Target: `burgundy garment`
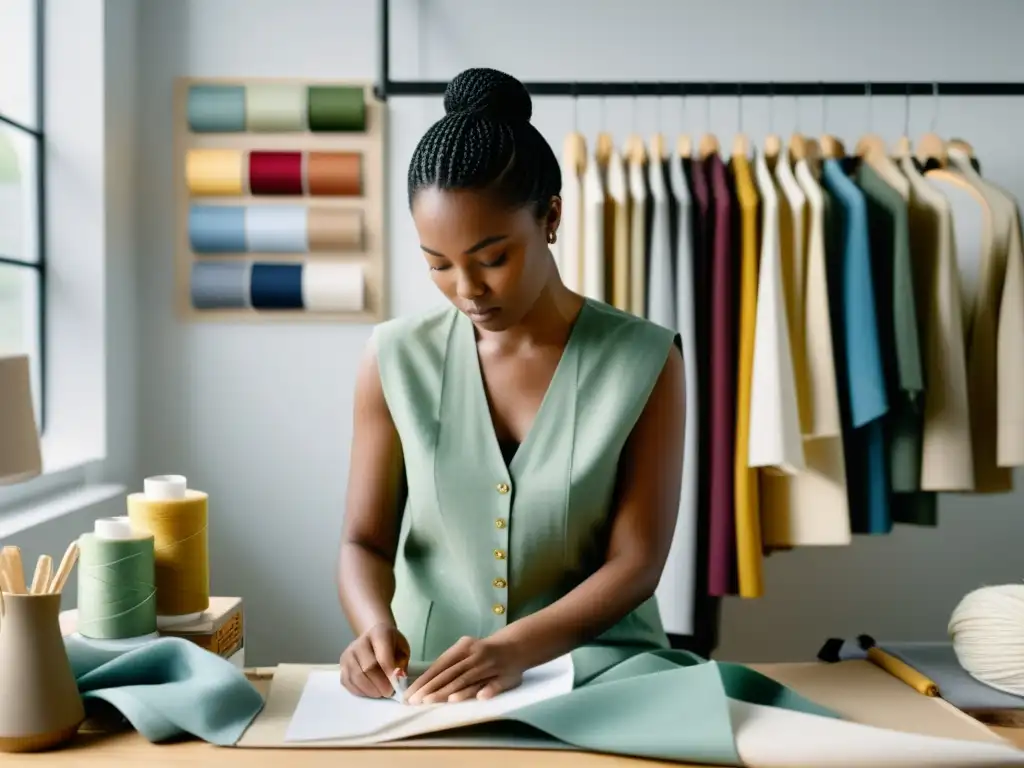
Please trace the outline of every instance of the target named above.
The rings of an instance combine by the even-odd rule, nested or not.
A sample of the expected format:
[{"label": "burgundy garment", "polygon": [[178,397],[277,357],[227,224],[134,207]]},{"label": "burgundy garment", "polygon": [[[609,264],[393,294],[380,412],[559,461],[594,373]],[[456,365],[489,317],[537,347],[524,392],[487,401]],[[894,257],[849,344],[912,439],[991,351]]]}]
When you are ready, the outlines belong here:
[{"label": "burgundy garment", "polygon": [[736,320],[735,224],[736,208],[725,165],[716,153],[704,161],[713,200],[714,226],[710,236],[710,248],[709,369],[710,425],[709,478],[709,590],[712,595],[721,596],[736,593],[736,546],[734,504],[736,389]]}]

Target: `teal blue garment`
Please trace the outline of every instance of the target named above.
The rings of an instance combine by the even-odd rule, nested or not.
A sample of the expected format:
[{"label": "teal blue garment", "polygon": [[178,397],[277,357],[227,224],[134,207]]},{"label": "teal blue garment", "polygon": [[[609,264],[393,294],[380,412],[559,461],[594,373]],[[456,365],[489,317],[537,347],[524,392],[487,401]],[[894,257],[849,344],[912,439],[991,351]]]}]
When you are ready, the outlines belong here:
[{"label": "teal blue garment", "polygon": [[65,644],[78,687],[88,709],[92,701],[103,701],[112,706],[147,740],[157,743],[187,734],[219,746],[233,746],[263,707],[263,698],[240,670],[227,660],[181,638],[163,637],[129,651],[100,651],[75,636],[65,637]]},{"label": "teal blue garment", "polygon": [[241,86],[217,85],[194,85],[189,88],[187,103],[187,116],[189,127],[195,133],[216,132],[243,132],[246,128],[245,88]]},{"label": "teal blue garment", "polygon": [[838,209],[840,250],[834,276],[839,279],[838,294],[841,302],[839,332],[843,335],[842,358],[836,362],[843,367],[844,396],[849,406],[844,414],[849,420],[844,429],[844,445],[848,470],[848,489],[850,496],[851,529],[856,533],[879,534],[891,531],[890,486],[884,420],[889,408],[877,323],[877,305],[874,289],[868,227],[867,205],[863,194],[847,175],[837,160],[828,158],[823,165],[822,180]]}]

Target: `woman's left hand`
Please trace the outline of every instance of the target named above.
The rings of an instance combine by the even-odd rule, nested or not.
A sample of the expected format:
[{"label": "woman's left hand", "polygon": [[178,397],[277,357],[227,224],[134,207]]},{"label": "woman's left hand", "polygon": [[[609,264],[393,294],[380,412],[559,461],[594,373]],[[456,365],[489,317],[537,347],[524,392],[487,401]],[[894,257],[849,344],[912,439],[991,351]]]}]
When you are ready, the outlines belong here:
[{"label": "woman's left hand", "polygon": [[520,686],[522,679],[523,669],[511,645],[489,639],[463,637],[438,658],[430,667],[408,687],[405,700],[413,704],[463,701],[471,698],[488,699],[499,693]]}]

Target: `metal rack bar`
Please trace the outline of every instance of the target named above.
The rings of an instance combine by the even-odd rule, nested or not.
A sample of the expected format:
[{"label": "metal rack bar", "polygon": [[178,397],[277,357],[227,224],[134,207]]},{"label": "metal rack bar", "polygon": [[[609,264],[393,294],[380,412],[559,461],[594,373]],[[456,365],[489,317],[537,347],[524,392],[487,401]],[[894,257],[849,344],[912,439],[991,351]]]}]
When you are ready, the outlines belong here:
[{"label": "metal rack bar", "polygon": [[[788,81],[704,82],[688,80],[684,81],[540,81],[523,83],[533,96],[578,97],[795,96],[979,96],[997,97],[1024,96],[1024,82],[959,82],[887,81],[878,82],[856,81]],[[385,101],[390,97],[443,95],[447,85],[445,81],[392,80],[390,76],[390,53],[389,0],[378,0],[378,75],[375,91],[378,100]]]}]

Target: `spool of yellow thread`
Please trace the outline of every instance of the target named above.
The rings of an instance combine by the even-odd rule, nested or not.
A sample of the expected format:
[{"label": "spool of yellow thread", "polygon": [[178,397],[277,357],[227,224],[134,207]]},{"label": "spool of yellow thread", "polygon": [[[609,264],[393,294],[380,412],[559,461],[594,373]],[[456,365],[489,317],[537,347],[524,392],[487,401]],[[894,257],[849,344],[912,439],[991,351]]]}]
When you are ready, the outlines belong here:
[{"label": "spool of yellow thread", "polygon": [[146,478],[143,492],[130,494],[127,498],[128,515],[132,529],[137,533],[152,534],[154,546],[157,592],[156,605],[158,627],[165,628],[197,619],[209,606],[208,494],[188,488],[186,478],[177,474]]}]

